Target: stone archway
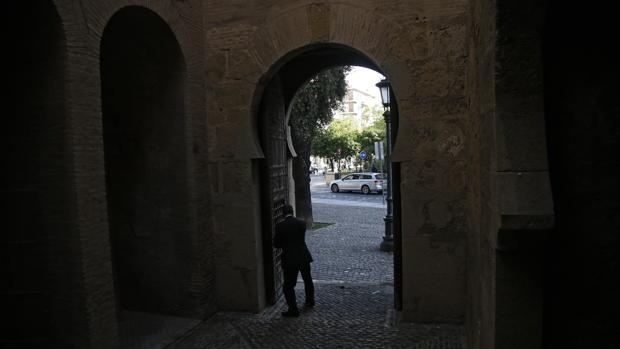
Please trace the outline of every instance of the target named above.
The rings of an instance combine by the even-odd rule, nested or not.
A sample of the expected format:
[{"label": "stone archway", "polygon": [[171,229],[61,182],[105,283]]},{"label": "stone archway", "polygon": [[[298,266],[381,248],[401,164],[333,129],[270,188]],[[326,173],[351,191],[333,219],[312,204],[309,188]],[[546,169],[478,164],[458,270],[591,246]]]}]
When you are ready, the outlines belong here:
[{"label": "stone archway", "polygon": [[[281,207],[290,201],[290,180],[292,176],[290,164],[291,155],[295,153],[287,139],[288,110],[290,110],[296,91],[306,82],[322,70],[337,66],[348,65],[364,66],[379,71],[375,63],[362,53],[344,45],[318,44],[299,49],[286,55],[274,65],[274,70],[269,72],[262,80],[266,84],[255,97],[259,109],[255,110],[261,146],[266,157],[260,163],[262,177],[261,186],[262,227],[263,231],[262,241],[266,299],[271,303],[275,302],[281,294],[281,276],[279,251],[272,248],[272,242],[275,225],[281,218]],[[395,293],[397,306],[401,306],[402,288],[400,234],[400,205],[396,205],[395,219],[396,245],[394,260],[395,269]],[[394,116],[394,133],[393,142],[396,137],[398,126],[398,109],[396,101],[391,109]],[[395,197],[400,198],[399,184],[395,182]],[[395,179],[399,179],[399,167],[394,165]]]},{"label": "stone archway", "polygon": [[157,14],[143,7],[132,6],[121,9],[108,22],[101,40],[101,71],[103,126],[108,212],[117,302],[120,309],[169,314],[180,314],[191,310],[187,309],[191,275],[191,226],[189,196],[187,182],[189,177],[185,145],[186,120],[185,111],[185,62],[177,40],[168,26]]},{"label": "stone archway", "polygon": [[3,66],[5,91],[2,96],[4,110],[0,130],[0,147],[3,169],[0,173],[0,213],[3,227],[0,239],[1,271],[3,276],[0,305],[4,324],[0,336],[0,346],[16,343],[34,347],[50,347],[66,341],[64,337],[73,324],[65,317],[70,311],[72,289],[63,282],[70,257],[66,255],[70,205],[69,194],[69,156],[66,125],[67,115],[65,102],[66,44],[63,28],[59,15],[52,1],[40,1],[32,2],[10,1],[2,8],[2,21],[9,29],[3,30],[4,55],[7,60]]},{"label": "stone archway", "polygon": [[[448,32],[441,19],[434,23],[410,23],[386,17],[363,5],[320,2],[308,5],[290,4],[269,8],[259,24],[228,26],[225,22],[207,32],[207,60],[225,63],[217,67],[211,66],[208,73],[212,89],[208,94],[214,102],[209,107],[209,114],[221,116],[209,122],[214,131],[212,157],[218,164],[218,171],[234,174],[233,178],[215,177],[214,181],[220,188],[228,182],[246,184],[233,193],[221,192],[221,211],[232,206],[254,219],[242,225],[232,215],[218,214],[220,224],[242,234],[226,234],[226,241],[219,244],[225,252],[240,249],[253,252],[255,259],[249,262],[247,258],[217,258],[225,273],[218,273],[218,296],[223,307],[233,309],[261,309],[262,270],[263,250],[258,248],[263,231],[256,221],[261,214],[256,209],[260,201],[255,176],[249,181],[249,169],[266,156],[260,144],[256,114],[262,93],[271,77],[268,72],[278,72],[291,53],[298,55],[298,49],[334,45],[349,47],[365,55],[390,78],[394,90],[398,91],[399,127],[393,157],[400,164],[401,178],[400,182],[402,215],[403,297],[403,319],[424,322],[463,321],[466,307],[466,240],[470,229],[471,202],[468,189],[469,159],[467,94],[465,87],[467,56],[465,35],[467,22],[459,20],[450,23]],[[242,284],[249,292],[232,297],[230,289]],[[232,30],[239,34],[238,40],[231,42],[226,34]],[[456,18],[462,15],[457,9],[449,9],[450,15]],[[240,204],[234,200],[240,195],[251,198]],[[294,90],[283,87],[293,95]]]}]

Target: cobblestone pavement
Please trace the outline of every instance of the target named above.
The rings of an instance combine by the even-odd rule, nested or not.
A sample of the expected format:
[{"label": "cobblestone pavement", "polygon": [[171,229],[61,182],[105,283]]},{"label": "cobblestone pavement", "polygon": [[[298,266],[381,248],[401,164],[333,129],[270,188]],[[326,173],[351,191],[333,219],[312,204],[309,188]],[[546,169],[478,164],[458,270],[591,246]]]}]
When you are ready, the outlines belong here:
[{"label": "cobblestone pavement", "polygon": [[[318,283],[316,289],[317,293],[316,306],[311,309],[303,309],[300,318],[281,318],[280,313],[285,307],[282,302],[260,314],[221,312],[199,325],[187,336],[168,347],[177,349],[220,348],[232,349],[237,348],[396,348],[463,349],[464,335],[462,326],[444,325],[394,324],[394,316],[391,310],[392,302],[392,287],[383,285],[365,286],[344,284],[340,285]],[[297,286],[298,302],[303,302],[303,298],[300,285]]]},{"label": "cobblestone pavement", "polygon": [[172,343],[178,338],[186,333],[200,323],[200,320],[170,316],[150,314],[142,312],[128,311],[122,311],[120,318],[119,328],[120,346],[121,349],[156,349],[165,347],[168,344]]},{"label": "cobblestone pavement", "polygon": [[[316,306],[311,309],[303,309],[300,318],[282,318],[280,314],[286,307],[283,300],[259,314],[228,312],[219,312],[168,347],[172,349],[223,348],[227,349],[242,348],[397,348],[459,349],[465,348],[463,326],[439,324],[429,325],[396,323],[393,308],[393,254],[379,251],[384,226],[382,219],[386,209],[368,207],[313,204],[315,221],[334,224],[327,227],[308,232],[307,241],[316,261],[312,265],[316,291]],[[304,304],[303,284],[300,279],[296,288],[298,303]]]},{"label": "cobblestone pavement", "polygon": [[320,280],[368,283],[393,283],[393,253],[379,251],[379,246],[384,235],[384,225],[383,218],[386,210],[377,208],[336,206],[321,204],[313,204],[313,211],[315,222],[330,223],[335,223],[327,227],[307,232],[306,241],[315,261],[312,265],[313,279]]}]

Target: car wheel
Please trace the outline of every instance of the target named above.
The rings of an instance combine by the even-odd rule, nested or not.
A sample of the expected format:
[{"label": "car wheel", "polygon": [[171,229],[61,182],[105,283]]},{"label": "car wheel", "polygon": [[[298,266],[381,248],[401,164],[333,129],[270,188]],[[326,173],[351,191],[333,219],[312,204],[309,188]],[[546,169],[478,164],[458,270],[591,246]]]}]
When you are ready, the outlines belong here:
[{"label": "car wheel", "polygon": [[367,185],[363,185],[365,186],[362,186],[361,190],[363,194],[370,194],[370,190],[371,191],[369,187]]},{"label": "car wheel", "polygon": [[337,184],[332,184],[331,187],[331,191],[335,193],[339,192],[339,188]]}]

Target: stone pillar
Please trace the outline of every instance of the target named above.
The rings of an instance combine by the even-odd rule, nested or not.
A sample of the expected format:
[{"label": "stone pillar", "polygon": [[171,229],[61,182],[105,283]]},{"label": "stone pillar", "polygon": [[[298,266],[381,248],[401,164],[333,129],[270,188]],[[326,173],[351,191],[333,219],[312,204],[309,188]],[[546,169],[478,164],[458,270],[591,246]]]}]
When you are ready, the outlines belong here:
[{"label": "stone pillar", "polygon": [[553,227],[553,207],[548,168],[543,99],[541,37],[543,22],[543,4],[537,1],[523,1],[501,0],[497,2],[496,83],[496,118],[497,166],[495,176],[500,224],[497,234],[496,261],[495,347],[500,348],[542,348],[542,248],[547,231]]},{"label": "stone pillar", "polygon": [[260,178],[258,161],[223,161],[211,164],[214,212],[215,212],[214,226],[216,246],[215,251],[217,303],[219,308],[229,310],[259,311],[265,307],[265,293],[262,254],[260,198],[259,185]]}]

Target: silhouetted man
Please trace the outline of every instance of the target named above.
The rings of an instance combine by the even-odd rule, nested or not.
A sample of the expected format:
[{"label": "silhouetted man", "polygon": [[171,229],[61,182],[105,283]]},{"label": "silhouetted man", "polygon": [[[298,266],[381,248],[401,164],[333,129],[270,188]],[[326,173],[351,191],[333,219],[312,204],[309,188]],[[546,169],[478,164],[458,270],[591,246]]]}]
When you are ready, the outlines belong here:
[{"label": "silhouetted man", "polygon": [[314,288],[312,280],[310,264],[313,260],[305,242],[306,222],[293,216],[293,208],[290,204],[283,207],[284,220],[276,225],[274,241],[274,247],[283,249],[281,257],[284,280],[283,287],[283,291],[288,307],[288,311],[282,313],[283,316],[290,317],[295,317],[299,316],[294,288],[296,284],[298,272],[301,272],[305,288],[305,306],[310,307],[314,306]]}]

